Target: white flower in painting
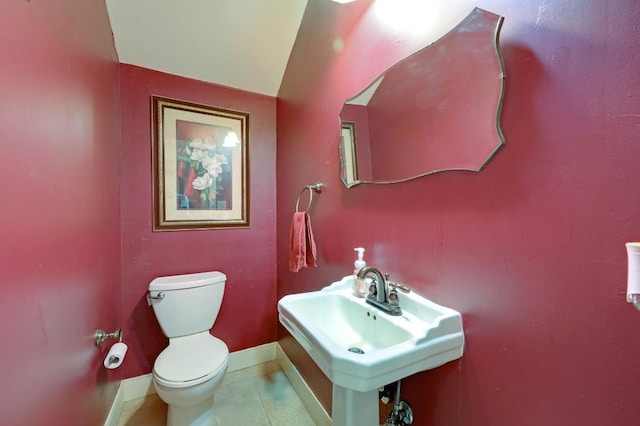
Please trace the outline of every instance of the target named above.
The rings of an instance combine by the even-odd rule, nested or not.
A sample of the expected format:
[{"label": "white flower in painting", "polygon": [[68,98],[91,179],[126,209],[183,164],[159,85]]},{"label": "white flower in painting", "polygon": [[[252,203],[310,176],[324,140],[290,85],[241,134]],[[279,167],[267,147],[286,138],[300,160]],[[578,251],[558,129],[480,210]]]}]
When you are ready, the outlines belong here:
[{"label": "white flower in painting", "polygon": [[207,152],[197,148],[195,148],[191,151],[190,155],[190,159],[194,161],[202,161],[203,159],[207,157]]},{"label": "white flower in painting", "polygon": [[203,140],[200,138],[195,138],[189,142],[189,146],[193,148],[201,149],[205,149],[205,145]]},{"label": "white flower in painting", "polygon": [[192,185],[194,189],[201,191],[206,189],[212,186],[213,182],[213,178],[210,174],[206,173],[204,175],[200,176],[193,180]]},{"label": "white flower in painting", "polygon": [[217,154],[212,157],[207,156],[202,159],[202,165],[207,171],[211,176],[216,177],[222,172],[222,164],[219,159]]},{"label": "white flower in painting", "polygon": [[224,154],[216,154],[216,157],[220,163],[221,164],[229,164],[229,162],[227,156]]},{"label": "white flower in painting", "polygon": [[204,140],[200,138],[194,138],[189,144],[192,148],[196,149],[205,150],[205,151],[209,150],[213,150],[216,148],[216,144],[213,138],[211,137],[204,139]]},{"label": "white flower in painting", "polygon": [[215,141],[212,137],[209,137],[205,139],[204,142],[205,149],[210,150],[215,150],[217,146],[216,142]]}]

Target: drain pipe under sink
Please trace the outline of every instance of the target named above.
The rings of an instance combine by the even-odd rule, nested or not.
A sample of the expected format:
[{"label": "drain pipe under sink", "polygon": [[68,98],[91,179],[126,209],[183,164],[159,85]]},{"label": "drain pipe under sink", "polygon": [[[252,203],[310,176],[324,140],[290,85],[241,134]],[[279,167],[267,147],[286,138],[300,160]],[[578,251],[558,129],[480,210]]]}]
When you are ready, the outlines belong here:
[{"label": "drain pipe under sink", "polygon": [[393,410],[389,414],[387,420],[384,426],[403,426],[408,425],[413,423],[413,414],[411,408],[407,402],[400,399],[401,382],[400,379],[397,383],[395,402]]}]

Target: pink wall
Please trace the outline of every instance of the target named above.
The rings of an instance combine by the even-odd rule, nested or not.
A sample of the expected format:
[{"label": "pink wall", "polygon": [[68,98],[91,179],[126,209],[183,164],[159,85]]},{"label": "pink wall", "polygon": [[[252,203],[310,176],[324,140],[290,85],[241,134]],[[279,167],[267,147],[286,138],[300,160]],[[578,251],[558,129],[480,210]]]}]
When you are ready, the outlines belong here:
[{"label": "pink wall", "polygon": [[[640,194],[638,127],[640,50],[636,39],[640,4],[633,0],[610,2],[541,1],[465,1],[470,10],[476,5],[506,17],[501,39],[508,79],[501,123],[508,143],[481,173],[447,172],[396,185],[344,187],[339,178],[337,117],[343,100],[368,83],[376,74],[419,45],[416,33],[382,26],[366,0],[345,6],[318,0],[310,0],[278,98],[278,295],[317,289],[351,272],[356,245],[367,247],[366,260],[426,296],[463,312],[467,343],[464,358],[434,370],[415,375],[403,381],[403,397],[415,408],[416,425],[632,425],[640,416],[637,393],[640,376],[640,314],[625,302],[626,257],[623,242],[639,239]],[[299,188],[320,180],[326,185],[311,213],[320,266],[293,274],[287,271],[288,229]],[[280,341],[325,405],[330,401],[330,385],[297,344],[280,328]],[[330,41],[341,38],[345,49],[336,51]]]},{"label": "pink wall", "polygon": [[0,368],[0,423],[8,425],[96,425],[102,423],[114,397],[121,372],[107,372],[101,364],[108,346],[96,348],[92,337],[98,327],[112,331],[118,326],[120,315],[120,227],[118,161],[120,149],[119,126],[118,65],[105,3],[77,0],[62,0],[57,2],[27,1],[4,2],[0,8],[0,124],[3,133],[0,148],[0,197],[3,208],[0,217],[1,246],[0,251],[0,321],[2,325],[2,362]]},{"label": "pink wall", "polygon": [[[227,274],[227,285],[221,310],[212,333],[226,342],[232,352],[274,341],[276,337],[276,311],[275,182],[276,98],[241,91],[128,65],[121,64],[122,130],[123,151],[121,168],[122,176],[122,314],[130,349],[123,367],[126,378],[149,373],[156,357],[168,342],[160,330],[151,307],[147,306],[145,295],[150,281],[158,276],[217,270]],[[251,227],[247,229],[221,229],[201,231],[151,232],[152,208],[150,98],[152,94],[249,113],[249,174]]]}]

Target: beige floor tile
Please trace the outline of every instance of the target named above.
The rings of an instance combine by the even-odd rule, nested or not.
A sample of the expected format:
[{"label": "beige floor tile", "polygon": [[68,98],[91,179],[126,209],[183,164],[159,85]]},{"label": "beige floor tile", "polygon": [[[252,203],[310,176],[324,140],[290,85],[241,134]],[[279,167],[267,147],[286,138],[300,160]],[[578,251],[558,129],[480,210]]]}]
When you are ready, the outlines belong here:
[{"label": "beige floor tile", "polygon": [[[226,374],[221,385],[215,393],[215,403],[218,426],[314,426],[314,423],[291,385],[275,360],[263,364]],[[123,407],[118,426],[165,426],[167,406],[156,394],[126,402]]]},{"label": "beige floor tile", "polygon": [[162,426],[166,425],[166,417],[167,405],[155,394],[146,397],[126,402],[123,407],[118,426]]},{"label": "beige floor tile", "polygon": [[276,421],[272,421],[271,425],[276,426],[314,426],[316,425],[309,414],[306,409],[302,408],[295,411],[285,417],[281,418]]},{"label": "beige floor tile", "polygon": [[276,371],[281,371],[281,370],[276,360],[265,363],[235,371],[227,373],[223,379],[221,386],[254,377],[259,376],[270,373]]},{"label": "beige floor tile", "polygon": [[215,400],[216,414],[219,425],[250,426],[269,425],[269,419],[260,399],[258,391],[252,379],[248,379],[228,384],[220,387],[215,395]]},{"label": "beige floor tile", "polygon": [[277,371],[267,375],[254,379],[257,388],[263,405],[270,420],[275,424],[281,419],[301,409],[304,409],[302,402],[298,396],[282,371]]}]

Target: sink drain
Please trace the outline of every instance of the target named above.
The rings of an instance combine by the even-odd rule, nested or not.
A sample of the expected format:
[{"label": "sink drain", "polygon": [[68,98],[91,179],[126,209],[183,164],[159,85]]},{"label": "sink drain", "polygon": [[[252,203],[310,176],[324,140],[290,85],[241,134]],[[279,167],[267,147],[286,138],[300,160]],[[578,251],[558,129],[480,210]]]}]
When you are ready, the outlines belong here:
[{"label": "sink drain", "polygon": [[353,353],[360,354],[364,354],[365,352],[361,349],[357,347],[351,347],[353,348],[349,348],[348,351]]}]

